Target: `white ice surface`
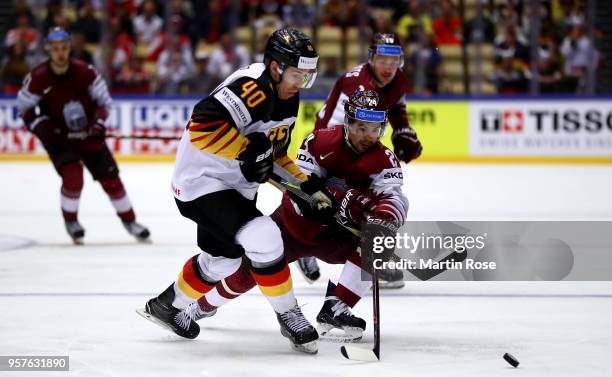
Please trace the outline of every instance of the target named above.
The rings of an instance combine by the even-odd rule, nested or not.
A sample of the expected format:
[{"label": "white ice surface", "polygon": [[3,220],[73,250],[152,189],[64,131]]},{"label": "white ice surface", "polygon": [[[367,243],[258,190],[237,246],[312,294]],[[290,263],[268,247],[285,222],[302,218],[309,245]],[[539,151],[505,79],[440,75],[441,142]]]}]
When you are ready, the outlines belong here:
[{"label": "white ice surface", "polygon": [[[265,299],[255,290],[225,307],[214,317],[200,321],[202,332],[194,342],[181,339],[140,318],[133,310],[166,287],[176,276],[186,259],[197,252],[194,224],[180,216],[170,193],[171,164],[123,164],[122,176],[139,218],[152,232],[153,244],[137,244],[126,234],[100,187],[87,177],[81,203],[80,219],[87,231],[84,247],[73,247],[64,231],[59,208],[59,180],[49,163],[0,163],[0,355],[70,355],[70,371],[44,374],[86,376],[346,376],[402,375],[411,376],[608,376],[612,339],[612,285],[608,283],[409,282],[403,290],[382,293],[381,304],[382,332],[381,363],[356,363],[341,358],[338,344],[320,343],[316,357],[294,353],[279,333],[274,314]],[[444,220],[529,219],[612,219],[612,166],[456,165],[415,164],[406,169],[406,191],[411,201],[411,219]],[[307,317],[313,321],[322,303],[326,279],[337,277],[338,267],[323,265],[323,279],[309,287],[295,269],[293,275],[297,296]],[[274,188],[264,186],[260,193],[260,208],[266,213],[274,209],[280,199]],[[369,321],[363,346],[371,346],[371,300],[365,297],[354,311]],[[506,351],[515,355],[522,364],[515,370],[501,358]],[[42,374],[21,372],[19,376]]]}]

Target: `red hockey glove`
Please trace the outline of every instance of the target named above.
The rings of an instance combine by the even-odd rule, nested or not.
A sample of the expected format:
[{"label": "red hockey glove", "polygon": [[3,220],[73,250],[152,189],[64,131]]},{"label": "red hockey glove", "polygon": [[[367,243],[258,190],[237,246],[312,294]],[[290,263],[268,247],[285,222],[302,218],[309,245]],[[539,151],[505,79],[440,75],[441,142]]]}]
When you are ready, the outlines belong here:
[{"label": "red hockey glove", "polygon": [[423,149],[421,144],[417,137],[416,132],[412,128],[408,127],[406,128],[398,129],[393,131],[391,139],[394,148],[394,152],[399,159],[407,163],[414,159],[418,158],[421,154]]}]

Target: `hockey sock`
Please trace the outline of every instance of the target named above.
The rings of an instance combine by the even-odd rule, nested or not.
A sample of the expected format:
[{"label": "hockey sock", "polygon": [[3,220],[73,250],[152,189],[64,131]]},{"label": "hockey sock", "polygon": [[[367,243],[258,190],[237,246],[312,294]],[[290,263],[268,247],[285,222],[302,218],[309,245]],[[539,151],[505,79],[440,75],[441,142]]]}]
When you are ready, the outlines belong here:
[{"label": "hockey sock", "polygon": [[83,186],[83,169],[80,163],[70,163],[62,166],[60,176],[61,174],[62,182],[60,200],[63,217],[66,222],[72,222],[77,221],[77,215],[81,193]]},{"label": "hockey sock", "polygon": [[192,302],[200,298],[214,287],[216,282],[211,282],[204,277],[198,264],[198,255],[195,255],[186,262],[177,279],[174,284],[175,298],[172,306],[179,308],[184,308]]},{"label": "hockey sock", "polygon": [[335,289],[335,296],[337,297],[350,307],[353,308],[364,294],[369,290],[371,283],[371,279],[368,273],[361,270],[361,256],[356,252],[354,252],[345,263],[343,268],[337,285]]},{"label": "hockey sock", "polygon": [[264,295],[268,300],[273,308],[278,313],[283,313],[291,309],[296,305],[296,301],[292,287],[292,280],[289,268],[285,260],[283,255],[276,260],[265,264],[260,262],[250,261],[251,267],[251,273],[255,281]]},{"label": "hockey sock", "polygon": [[211,311],[228,303],[242,294],[248,291],[257,284],[251,275],[249,261],[245,258],[243,258],[240,268],[235,272],[222,280],[216,284],[214,289],[211,290],[198,300],[201,309],[207,312]]},{"label": "hockey sock", "polygon": [[131,223],[131,222],[135,221],[135,214],[132,208],[132,206],[122,183],[122,182],[117,174],[116,176],[100,179],[100,183],[110,199],[118,215],[123,222]]}]

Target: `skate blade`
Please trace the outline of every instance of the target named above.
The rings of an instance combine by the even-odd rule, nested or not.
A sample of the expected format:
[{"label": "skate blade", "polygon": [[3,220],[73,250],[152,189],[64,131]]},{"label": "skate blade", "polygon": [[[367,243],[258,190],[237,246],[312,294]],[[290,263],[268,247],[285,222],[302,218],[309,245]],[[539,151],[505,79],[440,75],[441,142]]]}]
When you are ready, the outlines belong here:
[{"label": "skate blade", "polygon": [[301,344],[294,344],[294,343],[290,341],[291,346],[293,350],[304,353],[313,354],[317,354],[318,352],[318,348],[317,341],[312,341],[307,343]]},{"label": "skate blade", "polygon": [[328,342],[339,343],[349,343],[356,342],[362,339],[363,334],[363,330],[357,327],[347,327],[340,329],[336,328],[329,324],[319,323],[317,327],[317,331],[319,335],[321,340]]},{"label": "skate blade", "polygon": [[158,319],[149,313],[146,312],[145,308],[139,308],[141,309],[136,309],[136,313],[153,323],[171,332],[176,335],[176,334],[172,328],[168,325],[162,321]]},{"label": "skate blade", "polygon": [[289,340],[290,346],[291,346],[293,350],[300,352],[311,354],[315,354],[318,352],[318,348],[317,341],[315,340],[301,344],[297,344],[292,341],[290,336],[288,332],[286,332],[282,327],[281,329],[281,334]]},{"label": "skate blade", "polygon": [[74,245],[82,246],[84,244],[83,237],[79,237],[81,238],[72,238],[72,241]]}]

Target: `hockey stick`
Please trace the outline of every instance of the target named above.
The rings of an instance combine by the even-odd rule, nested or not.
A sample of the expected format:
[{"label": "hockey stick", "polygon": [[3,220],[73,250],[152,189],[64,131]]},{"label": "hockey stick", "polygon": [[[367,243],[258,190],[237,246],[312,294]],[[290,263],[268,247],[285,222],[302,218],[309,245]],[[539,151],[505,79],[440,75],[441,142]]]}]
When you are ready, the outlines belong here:
[{"label": "hockey stick", "polygon": [[180,137],[174,136],[166,136],[144,135],[115,135],[109,134],[111,135],[106,135],[107,138],[122,139],[143,140],[151,140],[172,141],[176,141],[180,140]]},{"label": "hockey stick", "polygon": [[[313,202],[313,198],[301,190],[299,186],[283,179],[279,176],[273,173],[270,183],[277,186],[285,189],[311,205]],[[409,270],[414,276],[423,281],[431,279],[434,277],[447,270],[446,268],[440,268],[438,269],[411,269]],[[454,261],[461,262],[466,259],[468,253],[462,252],[454,251],[442,259],[436,262],[445,266],[445,262],[454,259]],[[351,227],[344,223],[336,213],[335,220],[339,225],[356,236],[361,238],[364,234],[361,230]],[[392,253],[391,258],[395,261],[399,261],[402,259],[397,255]]]},{"label": "hockey stick", "polygon": [[[269,181],[272,184],[282,188],[290,192],[299,198],[310,204],[314,204],[314,199],[308,194],[301,190],[299,186],[293,183],[286,181],[276,174],[272,174],[272,176]],[[358,237],[362,237],[363,233],[358,229],[349,226],[341,221],[337,214],[335,217],[335,219],[338,224],[353,234]]]},{"label": "hockey stick", "polygon": [[373,269],[372,277],[373,311],[374,343],[372,350],[354,346],[341,346],[341,352],[344,357],[350,360],[361,361],[380,361],[380,320],[379,287],[377,270]]},{"label": "hockey stick", "polygon": [[[379,292],[378,275],[376,269],[373,269],[372,277],[373,305],[374,346],[372,350],[351,346],[341,346],[341,352],[344,357],[351,360],[368,361],[376,361],[380,360],[380,335]],[[301,190],[299,186],[282,179],[279,175],[274,174],[269,181],[273,184],[283,188],[309,203],[313,203],[313,198]],[[364,234],[360,230],[350,227],[343,223],[336,217],[337,222],[346,229],[360,237]]]}]

